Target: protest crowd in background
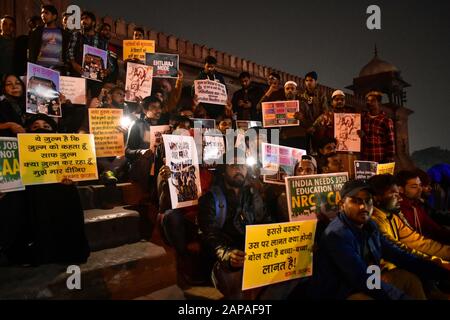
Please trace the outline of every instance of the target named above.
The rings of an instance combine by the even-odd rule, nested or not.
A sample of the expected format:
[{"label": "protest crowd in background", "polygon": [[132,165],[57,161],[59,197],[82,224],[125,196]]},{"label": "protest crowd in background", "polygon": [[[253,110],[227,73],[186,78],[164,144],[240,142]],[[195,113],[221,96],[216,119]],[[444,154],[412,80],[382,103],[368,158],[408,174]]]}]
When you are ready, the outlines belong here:
[{"label": "protest crowd in background", "polygon": [[[366,95],[367,110],[360,114],[347,106],[343,90],[335,90],[331,96],[324,95],[317,87],[319,76],[315,71],[306,73],[303,84],[290,81],[282,84],[278,73],[270,73],[266,89],[253,85],[250,73],[242,72],[239,77],[242,89],[229,93],[224,78],[216,69],[217,59],[208,55],[194,83],[185,83],[177,55],[156,53],[154,41],[144,39],[143,29],[135,28],[133,39],[125,40],[123,60],[109,45],[111,28],[108,24],[96,25],[96,16],[89,11],[81,14],[81,30],[69,30],[62,24],[64,17],[50,4],[41,7],[41,18],[30,19],[30,34],[15,38],[15,17],[5,16],[1,19],[0,50],[0,261],[1,265],[83,264],[89,259],[90,251],[84,229],[83,211],[76,185],[103,184],[113,190],[118,183],[131,182],[139,188],[143,200],[156,214],[157,228],[168,245],[175,249],[180,270],[186,281],[213,285],[228,299],[448,299],[450,295],[450,165],[433,166],[428,172],[395,168],[394,122],[382,111],[383,94],[375,90]],[[378,266],[381,271],[381,284],[376,288],[369,288],[369,266]],[[192,243],[200,246],[193,258]]]}]

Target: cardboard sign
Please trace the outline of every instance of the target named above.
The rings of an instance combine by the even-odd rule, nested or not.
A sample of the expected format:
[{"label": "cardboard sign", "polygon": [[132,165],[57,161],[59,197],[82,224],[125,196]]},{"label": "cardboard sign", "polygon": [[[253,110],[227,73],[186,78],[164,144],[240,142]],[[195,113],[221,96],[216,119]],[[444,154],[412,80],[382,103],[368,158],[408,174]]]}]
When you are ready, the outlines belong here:
[{"label": "cardboard sign", "polygon": [[377,162],[369,161],[354,161],[355,173],[355,179],[358,180],[367,180],[373,176],[377,174],[377,167],[378,163]]},{"label": "cardboard sign", "polygon": [[226,88],[222,83],[209,80],[195,80],[194,83],[195,93],[197,96],[200,103],[214,104],[221,105],[226,105],[228,98]]},{"label": "cardboard sign", "polygon": [[153,78],[178,78],[179,62],[179,55],[174,54],[154,53],[146,53],[146,65],[153,67]]},{"label": "cardboard sign", "polygon": [[116,129],[121,126],[119,125],[123,116],[123,110],[119,109],[89,108],[89,121],[90,133],[94,135],[96,152],[97,157],[102,157],[125,156],[124,140],[124,134]]},{"label": "cardboard sign", "polygon": [[107,59],[108,55],[107,51],[94,47],[87,45],[83,45],[84,50],[83,54],[82,70],[81,77],[100,82],[103,81],[105,71],[107,68]]},{"label": "cardboard sign", "polygon": [[138,60],[145,64],[146,60],[146,53],[155,53],[155,40],[123,40],[123,60]]},{"label": "cardboard sign", "polygon": [[126,81],[125,88],[125,101],[130,102],[140,102],[145,98],[151,95],[152,88],[153,70],[152,66],[147,66],[139,64],[128,62],[127,65]]},{"label": "cardboard sign", "polygon": [[61,107],[59,95],[60,87],[60,76],[59,72],[30,63],[27,63],[27,76],[26,107],[26,112],[35,114],[40,113],[55,117],[62,117]]},{"label": "cardboard sign", "polygon": [[84,78],[61,76],[60,79],[60,91],[66,98],[66,99],[70,100],[72,104],[86,105],[86,81]]},{"label": "cardboard sign", "polygon": [[361,140],[357,132],[361,130],[361,114],[349,113],[334,113],[334,129],[335,137],[338,142],[336,148],[337,151],[354,152],[361,152]]},{"label": "cardboard sign", "polygon": [[348,182],[348,172],[343,173],[325,174],[306,176],[286,177],[286,192],[288,204],[290,221],[300,221],[316,219],[316,213],[321,213],[327,216],[334,216],[339,209],[340,191],[347,180]]},{"label": "cardboard sign", "polygon": [[246,225],[246,232],[245,251],[247,255],[244,263],[242,287],[242,290],[250,289],[299,278],[307,277],[312,275],[312,270],[313,254],[312,250],[314,242],[316,226],[316,220],[314,220],[300,222],[260,225]]},{"label": "cardboard sign", "polygon": [[0,137],[0,192],[11,192],[15,191],[24,190],[24,187],[21,180],[20,171],[19,157],[18,142],[17,138]]},{"label": "cardboard sign", "polygon": [[265,102],[262,103],[262,109],[263,125],[265,128],[276,127],[281,127],[298,126],[300,122],[295,119],[295,113],[299,111],[299,103],[298,99],[293,101],[287,101]]},{"label": "cardboard sign", "polygon": [[65,178],[75,181],[94,180],[98,179],[94,137],[92,134],[18,134],[20,169],[23,185],[30,185],[59,183]]}]

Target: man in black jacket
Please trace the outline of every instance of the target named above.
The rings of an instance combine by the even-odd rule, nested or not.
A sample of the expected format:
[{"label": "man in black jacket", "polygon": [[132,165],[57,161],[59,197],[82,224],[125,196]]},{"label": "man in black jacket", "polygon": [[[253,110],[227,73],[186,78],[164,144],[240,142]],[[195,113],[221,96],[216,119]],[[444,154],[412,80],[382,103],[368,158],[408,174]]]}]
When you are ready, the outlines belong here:
[{"label": "man in black jacket", "polygon": [[29,62],[57,70],[64,74],[66,69],[67,59],[66,54],[70,39],[70,34],[57,26],[58,16],[58,10],[52,5],[43,5],[41,8],[41,17],[44,23],[44,27],[38,27],[30,34],[29,45]]},{"label": "man in black jacket", "polygon": [[215,182],[208,193],[201,197],[199,201],[199,213],[198,220],[204,244],[217,261],[213,271],[215,286],[228,298],[243,298],[241,289],[242,273],[245,257],[245,234],[247,225],[271,223],[271,217],[265,208],[260,193],[248,184],[248,167],[235,159],[235,163],[223,165],[218,171]]},{"label": "man in black jacket", "polygon": [[241,84],[242,88],[234,93],[232,99],[233,111],[237,113],[237,120],[261,120],[257,116],[257,106],[260,100],[264,93],[261,89],[256,86],[252,84],[250,74],[247,72],[242,72],[239,76],[239,80]]}]

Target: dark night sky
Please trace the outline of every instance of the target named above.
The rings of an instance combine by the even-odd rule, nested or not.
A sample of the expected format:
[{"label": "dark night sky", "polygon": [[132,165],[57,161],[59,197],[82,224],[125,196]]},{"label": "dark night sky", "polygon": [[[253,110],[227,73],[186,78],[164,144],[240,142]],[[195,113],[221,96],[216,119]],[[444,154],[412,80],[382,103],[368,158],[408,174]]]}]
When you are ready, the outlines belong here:
[{"label": "dark night sky", "polygon": [[[300,76],[311,70],[316,70],[319,75],[319,82],[331,87],[342,88],[352,83],[352,79],[359,74],[360,69],[373,58],[374,42],[378,47],[380,58],[397,66],[402,72],[402,78],[413,86],[407,89],[407,106],[415,112],[410,118],[409,127],[411,152],[432,146],[450,149],[450,1],[439,0],[351,1],[320,0],[316,1],[287,0],[267,1],[220,0],[212,1],[137,0],[117,1],[74,0],[73,3],[94,11],[98,14],[122,18],[126,21],[142,25],[229,53]],[[366,8],[372,4],[380,5],[382,13],[382,30],[372,30],[366,29]]]}]

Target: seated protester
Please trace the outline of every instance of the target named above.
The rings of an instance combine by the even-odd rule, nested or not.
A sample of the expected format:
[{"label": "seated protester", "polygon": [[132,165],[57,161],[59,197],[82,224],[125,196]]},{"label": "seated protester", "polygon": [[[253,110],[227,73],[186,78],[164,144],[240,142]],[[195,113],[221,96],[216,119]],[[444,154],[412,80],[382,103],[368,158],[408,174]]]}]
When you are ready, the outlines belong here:
[{"label": "seated protester", "polygon": [[12,74],[6,74],[2,80],[1,85],[1,92],[4,98],[4,99],[0,101],[0,136],[7,137],[13,137],[20,133],[25,133],[24,125],[26,120],[25,95],[25,85],[20,78]]},{"label": "seated protester", "polygon": [[[371,218],[378,226],[380,231],[389,241],[403,249],[421,258],[433,260],[439,263],[444,263],[450,271],[450,246],[442,244],[421,235],[411,228],[401,212],[400,207],[400,198],[399,189],[393,176],[389,174],[372,176],[368,182],[371,187],[374,198],[374,210]],[[395,267],[392,263],[384,262],[384,268],[391,269]]]},{"label": "seated protester", "polygon": [[[357,180],[346,182],[341,191],[341,211],[335,219],[329,224],[319,242],[311,289],[313,299],[342,299],[375,300],[422,299],[426,298],[420,279],[446,279],[449,273],[432,262],[418,258],[394,245],[380,233],[375,223],[370,218],[373,211],[373,201],[370,192],[370,186],[364,181]],[[374,274],[367,271],[369,266],[380,266],[381,259],[392,262],[398,267],[394,270],[381,272],[381,288],[369,288],[370,276]]]},{"label": "seated protester", "polygon": [[427,202],[428,207],[431,209],[430,214],[434,220],[443,225],[450,226],[450,164],[443,163],[432,166],[427,172],[430,179],[430,183],[432,187],[432,191],[430,196],[428,197]]},{"label": "seated protester", "polygon": [[45,25],[42,27],[38,27],[30,34],[29,45],[29,62],[60,71],[62,75],[65,75],[66,69],[68,66],[68,62],[66,54],[68,49],[71,34],[57,26],[58,16],[58,12],[55,6],[51,5],[41,5],[41,16]]},{"label": "seated protester", "polygon": [[315,150],[318,156],[318,158],[326,156],[330,154],[336,153],[337,141],[334,137],[323,137],[325,138],[319,140],[316,145],[316,150]]},{"label": "seated protester", "polygon": [[444,228],[434,221],[427,213],[423,204],[420,199],[421,199],[422,188],[420,179],[417,172],[404,170],[399,172],[396,176],[397,184],[399,187],[402,198],[401,203],[401,211],[412,228],[425,237],[438,241],[444,244],[450,245],[450,230]]},{"label": "seated protester", "polygon": [[331,153],[324,157],[320,157],[318,160],[318,172],[323,174],[330,173],[335,173],[344,172],[344,167],[342,163],[342,161],[337,153]]},{"label": "seated protester", "polygon": [[130,170],[130,179],[137,182],[142,187],[144,191],[155,191],[155,189],[149,187],[151,167],[154,163],[157,156],[154,151],[150,149],[150,142],[148,138],[150,135],[150,126],[160,125],[159,121],[161,116],[161,101],[157,98],[152,96],[144,99],[142,107],[143,106],[144,118],[135,120],[128,131],[128,136],[126,146],[125,154],[131,165]]},{"label": "seated protester", "polygon": [[[62,263],[67,264],[82,263],[86,262],[90,252],[84,229],[84,215],[81,203],[77,189],[71,180],[65,180],[61,183],[57,184],[35,185],[27,187],[25,191],[29,208],[29,249],[32,254],[30,263],[35,264],[39,264]],[[48,116],[42,114],[32,115],[27,124],[27,132],[32,133],[56,133],[56,123]]]},{"label": "seated protester", "polygon": [[[313,175],[317,174],[317,164],[315,159],[311,156],[307,155],[303,155],[300,161],[296,163],[293,176],[300,176]],[[289,216],[286,192],[282,192],[279,196],[277,201],[278,207],[277,205],[278,222],[286,222],[290,221]]]}]

